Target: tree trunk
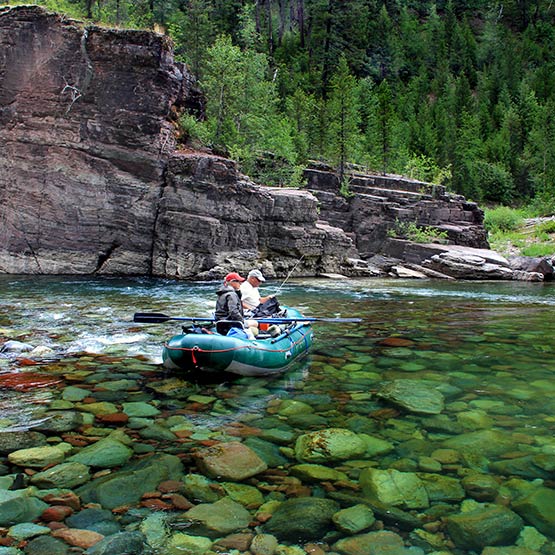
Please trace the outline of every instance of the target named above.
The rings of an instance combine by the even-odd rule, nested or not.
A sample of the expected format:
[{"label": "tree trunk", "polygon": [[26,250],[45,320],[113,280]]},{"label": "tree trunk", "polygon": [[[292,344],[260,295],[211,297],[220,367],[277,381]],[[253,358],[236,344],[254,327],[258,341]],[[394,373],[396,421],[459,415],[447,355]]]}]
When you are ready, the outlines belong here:
[{"label": "tree trunk", "polygon": [[306,37],[304,9],[304,0],[297,0],[297,15],[296,15],[298,23],[299,30],[300,46],[303,50],[305,47]]},{"label": "tree trunk", "polygon": [[272,0],[266,0],[267,15],[268,35],[268,52],[269,56],[273,56],[274,50],[273,30],[272,17]]},{"label": "tree trunk", "polygon": [[322,72],[322,96],[324,100],[327,98],[327,88],[329,79],[331,72],[331,62],[330,58],[331,44],[331,38],[333,19],[333,0],[329,0],[326,17],[326,24],[325,37],[323,61]]}]

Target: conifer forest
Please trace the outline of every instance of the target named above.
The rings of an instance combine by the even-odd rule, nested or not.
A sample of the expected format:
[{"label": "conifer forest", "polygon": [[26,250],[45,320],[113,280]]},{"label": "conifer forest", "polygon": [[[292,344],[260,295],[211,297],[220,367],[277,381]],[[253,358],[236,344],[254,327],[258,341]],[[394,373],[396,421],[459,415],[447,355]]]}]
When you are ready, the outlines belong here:
[{"label": "conifer forest", "polygon": [[337,168],[347,193],[350,173],[359,166],[370,171],[404,174],[413,178],[447,185],[450,190],[479,202],[512,206],[533,204],[552,214],[555,206],[555,7],[552,0],[256,0],[44,0],[36,3],[91,23],[129,28],[152,29],[172,37],[176,59],[186,63],[207,100],[204,114],[184,114],[180,121],[180,139],[189,148],[209,148],[238,160],[243,171],[261,183],[302,186],[302,170],[309,160],[319,160]]}]

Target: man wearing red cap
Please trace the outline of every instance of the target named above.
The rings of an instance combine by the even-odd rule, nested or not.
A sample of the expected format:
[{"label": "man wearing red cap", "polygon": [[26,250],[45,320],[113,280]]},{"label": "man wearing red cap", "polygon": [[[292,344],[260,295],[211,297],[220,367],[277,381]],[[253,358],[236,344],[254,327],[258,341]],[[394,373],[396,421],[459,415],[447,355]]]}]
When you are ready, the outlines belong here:
[{"label": "man wearing red cap", "polygon": [[244,316],[241,298],[240,285],[246,280],[237,273],[233,272],[226,275],[222,287],[217,291],[218,299],[216,304],[215,315],[216,320],[228,320],[244,322]]}]

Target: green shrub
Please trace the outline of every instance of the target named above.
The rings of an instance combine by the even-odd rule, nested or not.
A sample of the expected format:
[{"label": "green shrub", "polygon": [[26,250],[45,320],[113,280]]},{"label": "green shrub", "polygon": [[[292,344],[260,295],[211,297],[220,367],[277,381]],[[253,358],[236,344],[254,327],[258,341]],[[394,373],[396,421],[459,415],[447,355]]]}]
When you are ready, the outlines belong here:
[{"label": "green shrub", "polygon": [[402,222],[396,219],[395,227],[388,230],[388,236],[392,237],[403,238],[418,243],[448,243],[448,235],[447,231],[441,231],[436,228],[429,226],[419,226],[413,222]]},{"label": "green shrub", "polygon": [[523,217],[519,211],[505,206],[499,206],[499,207],[485,210],[485,216],[484,225],[488,232],[493,233],[497,231],[513,231],[517,229],[522,225]]},{"label": "green shrub", "polygon": [[545,234],[549,235],[555,233],[555,220],[549,220],[539,224],[537,228],[536,233],[539,237],[539,234]]},{"label": "green shrub", "polygon": [[550,256],[555,253],[555,243],[534,243],[522,249],[522,255],[532,257],[537,257]]}]

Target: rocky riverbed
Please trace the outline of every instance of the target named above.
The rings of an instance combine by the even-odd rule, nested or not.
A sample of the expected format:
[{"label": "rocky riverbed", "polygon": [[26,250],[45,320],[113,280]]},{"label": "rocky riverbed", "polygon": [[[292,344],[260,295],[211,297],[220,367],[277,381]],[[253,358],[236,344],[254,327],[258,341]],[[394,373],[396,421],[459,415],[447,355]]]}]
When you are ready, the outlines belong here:
[{"label": "rocky riverbed", "polygon": [[[552,308],[542,295],[518,309],[528,317],[526,330],[516,324],[511,303],[501,306],[475,300],[487,291],[473,288],[472,302],[459,288],[451,295],[436,289],[431,313],[427,290],[393,292],[375,286],[368,306],[369,290],[352,285],[352,293],[305,287],[289,296],[293,300],[320,293],[315,309],[350,297],[353,314],[366,315],[366,327],[319,327],[313,357],[283,377],[200,382],[167,373],[147,355],[134,353],[136,340],[148,344],[144,328],[115,322],[120,332],[106,349],[72,352],[70,335],[54,323],[46,335],[40,325],[32,331],[19,326],[12,304],[11,327],[0,321],[3,350],[0,360],[0,555],[141,554],[354,555],[549,555],[555,553],[555,450],[551,371],[547,362],[555,349],[538,338],[547,330],[538,326]],[[95,285],[99,314],[105,298]],[[162,331],[146,331],[158,343]]]}]

